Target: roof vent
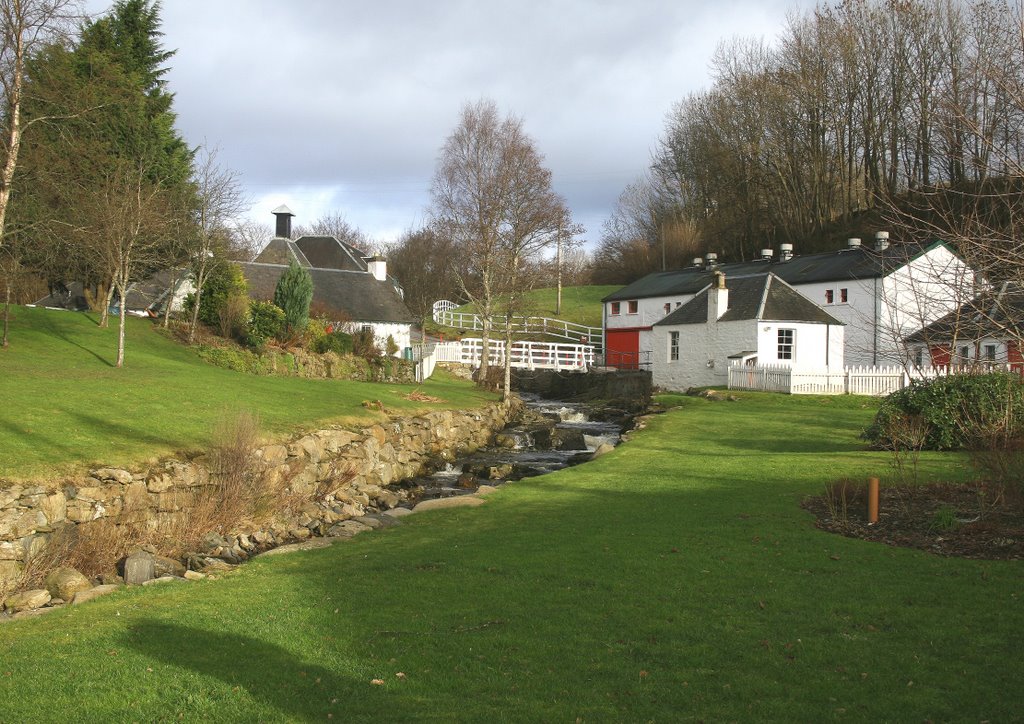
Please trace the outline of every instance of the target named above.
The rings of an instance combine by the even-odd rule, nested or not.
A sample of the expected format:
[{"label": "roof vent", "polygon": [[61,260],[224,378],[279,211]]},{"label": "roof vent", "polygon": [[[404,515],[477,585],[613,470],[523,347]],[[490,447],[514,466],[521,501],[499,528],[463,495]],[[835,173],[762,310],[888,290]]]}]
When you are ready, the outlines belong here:
[{"label": "roof vent", "polygon": [[294,215],[292,211],[285,205],[281,205],[272,211],[272,214],[275,215],[276,221],[275,237],[285,238],[290,239],[292,234],[291,225],[291,220]]},{"label": "roof vent", "polygon": [[708,266],[712,266],[717,264],[717,260],[718,256],[715,252],[708,252],[705,256],[706,262]]},{"label": "roof vent", "polygon": [[771,261],[773,257],[773,250],[770,248],[765,248],[760,250],[761,259],[767,261]]},{"label": "roof vent", "polygon": [[847,241],[847,248],[852,249],[861,248],[861,239],[857,238],[849,238]]},{"label": "roof vent", "polygon": [[694,257],[692,260],[692,267],[699,268],[703,266],[703,257]]},{"label": "roof vent", "polygon": [[780,244],[780,261],[785,262],[790,260],[793,256],[793,244],[788,243]]},{"label": "roof vent", "polygon": [[874,247],[876,251],[883,251],[889,248],[890,244],[889,239],[889,231],[878,231],[875,235],[875,245]]}]

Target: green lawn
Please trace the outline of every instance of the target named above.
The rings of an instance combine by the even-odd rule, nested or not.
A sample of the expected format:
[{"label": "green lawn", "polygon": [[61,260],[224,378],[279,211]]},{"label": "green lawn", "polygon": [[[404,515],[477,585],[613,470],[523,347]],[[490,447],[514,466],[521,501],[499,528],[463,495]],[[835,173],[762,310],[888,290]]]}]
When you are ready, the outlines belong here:
[{"label": "green lawn", "polygon": [[[816,398],[745,394],[735,403],[686,399],[614,452],[590,464],[507,486],[480,508],[439,511],[408,518],[405,526],[370,533],[330,549],[257,560],[222,580],[125,591],[88,605],[0,626],[0,721],[71,719],[95,721],[211,720],[478,721],[1020,721],[1024,694],[1024,564],[950,559],[822,533],[797,503],[838,476],[888,475],[887,456],[865,451],[856,434],[870,420],[874,404],[861,398]],[[962,477],[961,457],[928,453],[921,461],[925,474]]]},{"label": "green lawn", "polygon": [[381,400],[387,408],[402,412],[436,406],[468,409],[495,398],[441,374],[420,388],[445,402],[426,404],[403,399],[413,388],[408,386],[276,377],[256,377],[208,365],[188,349],[157,334],[149,321],[129,318],[125,368],[112,367],[116,356],[116,321],[107,329],[100,329],[91,315],[15,307],[10,348],[0,351],[0,479],[37,478],[80,468],[95,462],[111,465],[130,464],[170,453],[204,448],[219,418],[244,410],[259,414],[266,435],[285,435],[298,428],[333,422],[363,424],[380,417],[362,406],[363,400]]}]

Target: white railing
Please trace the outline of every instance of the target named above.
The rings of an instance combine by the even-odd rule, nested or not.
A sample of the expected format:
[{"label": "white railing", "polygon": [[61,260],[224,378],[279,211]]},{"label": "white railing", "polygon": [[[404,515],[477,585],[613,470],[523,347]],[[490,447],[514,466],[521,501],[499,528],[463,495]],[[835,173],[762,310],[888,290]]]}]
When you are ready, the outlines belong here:
[{"label": "white railing", "polygon": [[973,367],[931,367],[906,369],[900,366],[884,367],[853,367],[840,370],[819,370],[797,369],[779,365],[731,365],[728,371],[728,388],[733,389],[742,389],[779,392],[794,394],[847,394],[884,396],[910,385],[912,380],[921,380],[961,373],[982,373],[994,370],[1009,370],[1007,365],[994,365],[983,368]]},{"label": "white railing", "polygon": [[[512,342],[511,351],[511,365],[517,368],[534,369],[585,370],[594,363],[594,347],[587,345],[580,345],[525,341]],[[457,361],[479,367],[482,357],[482,340],[478,338],[467,338],[460,341],[460,357]],[[505,353],[504,341],[490,340],[488,346],[488,359],[490,365],[503,365]]]},{"label": "white railing", "polygon": [[[536,316],[514,316],[511,321],[512,333],[517,334],[542,334],[596,347],[599,353],[603,339],[602,329],[559,319]],[[437,324],[462,330],[483,331],[483,319],[475,314],[455,311],[447,306],[454,303],[442,300],[434,303],[433,319]],[[504,318],[494,317],[490,328],[494,330],[504,330]]]}]

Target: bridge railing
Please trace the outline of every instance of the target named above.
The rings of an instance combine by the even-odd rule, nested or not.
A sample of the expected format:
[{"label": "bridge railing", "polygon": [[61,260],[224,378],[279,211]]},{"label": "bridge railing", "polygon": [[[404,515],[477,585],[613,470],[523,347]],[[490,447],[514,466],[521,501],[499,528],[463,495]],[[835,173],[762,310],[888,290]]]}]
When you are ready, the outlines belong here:
[{"label": "bridge railing", "polygon": [[[535,369],[584,370],[593,365],[594,359],[594,349],[591,345],[520,341],[511,343],[511,365],[516,368]],[[478,338],[467,338],[460,341],[460,362],[478,367],[482,359],[482,340]],[[490,340],[488,346],[488,360],[491,365],[503,365],[505,356],[505,345],[503,341]]]},{"label": "bridge railing", "polygon": [[[603,341],[602,329],[565,320],[538,316],[516,316],[511,319],[512,332],[516,334],[543,334],[594,347],[600,352]],[[455,311],[447,306],[450,302],[439,301],[434,304],[433,318],[436,323],[457,329],[475,331],[483,331],[483,318],[475,314]],[[492,330],[504,329],[504,318],[493,318]]]}]

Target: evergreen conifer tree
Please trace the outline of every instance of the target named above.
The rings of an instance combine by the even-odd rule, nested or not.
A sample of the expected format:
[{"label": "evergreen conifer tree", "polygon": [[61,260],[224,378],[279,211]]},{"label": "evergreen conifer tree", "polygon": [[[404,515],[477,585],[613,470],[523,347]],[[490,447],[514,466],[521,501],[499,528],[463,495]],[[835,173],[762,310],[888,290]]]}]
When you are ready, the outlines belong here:
[{"label": "evergreen conifer tree", "polygon": [[292,260],[276,285],[273,302],[285,312],[285,329],[287,333],[293,335],[304,330],[308,322],[309,310],[313,295],[313,281],[308,271]]}]

